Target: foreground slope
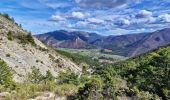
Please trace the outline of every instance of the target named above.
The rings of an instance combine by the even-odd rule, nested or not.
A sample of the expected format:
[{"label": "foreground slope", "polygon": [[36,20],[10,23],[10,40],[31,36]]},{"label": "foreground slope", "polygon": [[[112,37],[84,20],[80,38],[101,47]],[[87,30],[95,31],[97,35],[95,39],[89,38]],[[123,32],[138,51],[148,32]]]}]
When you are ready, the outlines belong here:
[{"label": "foreground slope", "polygon": [[[136,57],[128,60],[122,63],[118,64],[119,70],[118,74],[125,78],[129,85],[129,87],[138,89],[140,91],[144,91],[152,94],[157,95],[163,100],[169,100],[170,98],[170,46],[166,46],[155,50]],[[155,100],[154,98],[153,100]],[[146,97],[146,94],[145,95]]]},{"label": "foreground slope", "polygon": [[36,67],[37,68],[44,74],[45,74],[47,70],[50,70],[53,75],[56,76],[60,71],[69,69],[75,72],[80,72],[81,69],[75,64],[69,60],[60,56],[61,55],[56,54],[56,52],[48,48],[44,45],[38,40],[34,38],[27,32],[23,30],[15,23],[10,19],[8,17],[8,19],[0,15],[0,58],[4,61],[12,68],[14,76],[14,79],[17,81],[23,81],[24,77],[27,73],[31,71],[32,67]]},{"label": "foreground slope", "polygon": [[[96,68],[95,75],[99,75],[102,79],[103,80],[102,87],[95,88],[96,89],[95,91],[97,92],[93,92],[89,93],[88,97],[86,97],[86,91],[87,91],[91,91],[86,88],[90,88],[91,85],[93,85],[93,87],[97,86],[96,84],[98,83],[99,86],[101,86],[101,83],[93,82],[90,86],[88,85],[82,89],[80,89],[79,94],[76,96],[81,100],[85,98],[93,98],[92,100],[97,97],[97,100],[99,100],[99,98],[104,98],[104,100],[113,100],[114,97],[117,100],[169,100],[170,98],[170,46],[165,46],[167,47],[162,47],[158,49],[139,56],[137,57],[132,58],[122,62],[119,62],[113,65],[105,65],[105,67],[102,67]],[[94,94],[99,94],[95,98]],[[93,91],[94,87],[90,89]],[[103,92],[98,92],[98,91],[102,91]]]}]

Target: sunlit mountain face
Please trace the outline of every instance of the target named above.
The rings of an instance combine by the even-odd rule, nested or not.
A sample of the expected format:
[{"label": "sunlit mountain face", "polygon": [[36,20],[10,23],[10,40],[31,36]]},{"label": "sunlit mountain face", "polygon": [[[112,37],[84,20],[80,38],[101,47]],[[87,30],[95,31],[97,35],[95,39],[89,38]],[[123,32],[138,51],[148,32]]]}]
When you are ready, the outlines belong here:
[{"label": "sunlit mountain face", "polygon": [[0,13],[7,13],[14,17],[18,23],[22,24],[23,28],[35,34],[43,33],[56,30],[79,31],[95,32],[101,35],[119,35],[132,33],[151,32],[165,28],[169,28],[167,27],[170,26],[170,0],[0,0]]}]

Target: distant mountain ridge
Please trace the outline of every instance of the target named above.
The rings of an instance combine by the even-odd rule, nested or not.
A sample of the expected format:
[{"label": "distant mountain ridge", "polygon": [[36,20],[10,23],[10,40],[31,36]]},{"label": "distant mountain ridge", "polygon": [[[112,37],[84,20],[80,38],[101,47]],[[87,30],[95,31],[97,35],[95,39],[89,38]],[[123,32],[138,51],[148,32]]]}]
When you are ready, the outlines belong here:
[{"label": "distant mountain ridge", "polygon": [[41,41],[50,46],[57,48],[57,47],[66,48],[73,48],[77,49],[86,48],[92,48],[107,49],[112,50],[112,53],[118,55],[128,56],[131,57],[145,53],[149,51],[157,48],[161,46],[166,46],[164,45],[170,44],[170,28],[164,28],[166,29],[159,30],[154,32],[148,33],[131,34],[116,36],[102,36],[95,33],[82,32],[78,31],[74,32],[69,32],[61,30],[38,35],[34,36],[36,37]]},{"label": "distant mountain ridge", "polygon": [[54,47],[70,48],[80,49],[81,48],[86,48],[87,46],[88,44],[89,46],[90,42],[97,40],[95,39],[99,39],[103,36],[101,36],[95,33],[93,33],[78,31],[70,32],[62,30],[58,30],[60,31],[56,31],[43,34],[38,35],[34,36],[36,37],[43,42],[48,45]]},{"label": "distant mountain ridge", "polygon": [[109,49],[113,50],[113,53],[116,54],[128,56],[134,56],[139,55],[146,52],[157,48],[161,46],[166,46],[164,45],[170,44],[170,28],[167,28],[153,32],[149,33],[146,33],[132,34],[117,36],[108,36],[108,37],[97,40],[92,44],[102,48]]}]

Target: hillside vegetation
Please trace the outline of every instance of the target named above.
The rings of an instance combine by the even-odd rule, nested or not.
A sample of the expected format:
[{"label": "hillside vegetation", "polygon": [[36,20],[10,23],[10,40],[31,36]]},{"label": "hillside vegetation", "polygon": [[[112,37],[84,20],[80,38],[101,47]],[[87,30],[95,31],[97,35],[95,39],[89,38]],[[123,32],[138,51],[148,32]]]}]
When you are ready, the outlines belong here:
[{"label": "hillside vegetation", "polygon": [[[94,72],[90,77],[92,78],[88,78],[88,81],[85,81],[83,87],[79,88],[78,93],[74,96],[71,98],[80,100],[84,99],[97,100],[102,99],[107,100],[115,98],[116,99],[121,100],[127,98],[125,99],[146,100],[169,100],[170,98],[170,46],[166,46],[168,47],[163,47],[157,50],[129,59],[125,61],[119,62],[114,64],[100,63],[96,61],[97,65],[93,68]],[[92,64],[90,58],[87,59],[90,61],[84,60],[83,60],[83,56],[81,56],[75,55],[75,57],[72,53],[57,51],[66,56],[73,59],[73,61],[78,62],[85,62],[90,65]],[[84,75],[89,76],[87,73]]]},{"label": "hillside vegetation", "polygon": [[[162,98],[164,100],[169,100],[170,98],[170,46],[162,48],[160,48],[160,49],[150,53],[145,54],[141,56],[132,59],[126,60],[128,61],[121,62],[112,66],[109,66],[98,69],[97,73],[106,81],[110,82],[111,81],[113,77],[117,76],[117,75],[121,77],[122,79],[127,81],[127,85],[128,89],[124,89],[122,93],[127,96],[133,97],[136,96],[142,98],[146,100],[156,100],[156,99],[158,96]],[[104,76],[102,75],[103,73],[104,75]],[[116,96],[116,95],[117,94],[113,95]]]},{"label": "hillside vegetation", "polygon": [[[97,100],[102,99],[107,100],[115,98],[116,99],[121,100],[124,98],[129,98],[137,100],[160,100],[161,97],[164,100],[169,100],[169,92],[170,88],[169,86],[170,82],[169,75],[170,70],[169,66],[170,60],[170,47],[166,47],[154,52],[132,59],[112,65],[105,65],[105,67],[98,67],[94,73],[90,75],[84,71],[82,75],[80,76],[68,71],[60,73],[58,77],[52,76],[48,70],[45,76],[40,73],[38,69],[33,68],[31,73],[28,76],[28,83],[24,84],[17,84],[11,80],[11,75],[7,66],[5,62],[1,61],[1,66],[2,64],[1,70],[5,68],[8,74],[4,75],[1,79],[9,79],[0,85],[5,86],[0,91],[7,91],[6,88],[9,88],[15,91],[17,91],[16,94],[9,95],[8,99],[9,98],[22,98],[19,100],[26,100],[29,98],[35,98],[39,95],[46,91],[50,91],[58,95],[66,97],[73,100],[77,99],[80,100],[86,100],[88,99],[93,100]],[[23,91],[25,94],[20,95]],[[10,77],[8,78],[3,78],[4,77]]]}]

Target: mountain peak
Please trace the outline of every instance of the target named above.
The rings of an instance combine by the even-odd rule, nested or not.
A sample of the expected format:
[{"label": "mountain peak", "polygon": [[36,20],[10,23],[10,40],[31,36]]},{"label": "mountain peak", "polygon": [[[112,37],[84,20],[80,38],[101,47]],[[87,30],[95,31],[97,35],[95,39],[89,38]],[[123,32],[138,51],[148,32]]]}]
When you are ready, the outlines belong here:
[{"label": "mountain peak", "polygon": [[[53,47],[63,47],[61,48],[65,47],[64,48],[68,46],[71,48],[80,48],[84,47],[82,48],[86,47],[86,45],[92,41],[93,41],[102,37],[103,36],[98,35],[94,33],[85,32],[81,31],[74,31],[70,32],[62,30],[62,31],[60,30],[58,31],[56,31],[43,34],[38,35],[34,36],[36,37],[40,40],[44,42],[46,44]],[[77,41],[74,40],[76,39]],[[75,42],[77,43],[74,43]],[[79,42],[81,43],[78,43]]]}]

